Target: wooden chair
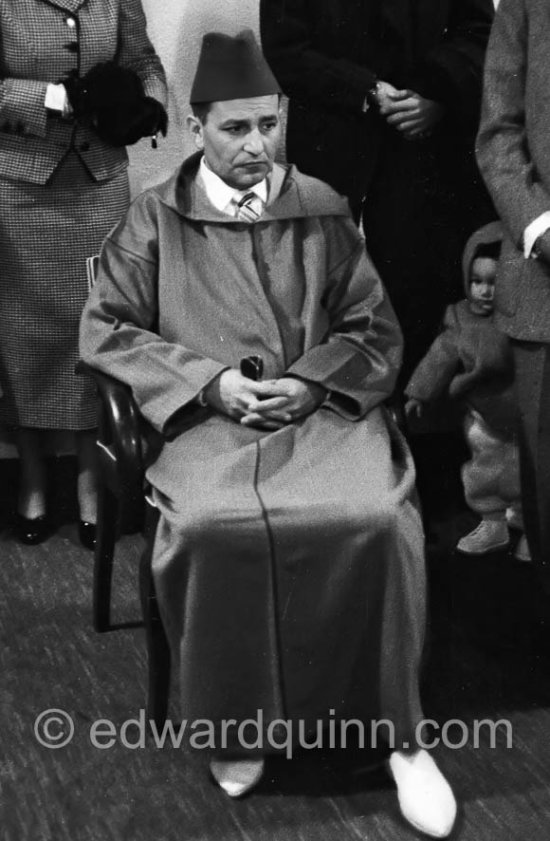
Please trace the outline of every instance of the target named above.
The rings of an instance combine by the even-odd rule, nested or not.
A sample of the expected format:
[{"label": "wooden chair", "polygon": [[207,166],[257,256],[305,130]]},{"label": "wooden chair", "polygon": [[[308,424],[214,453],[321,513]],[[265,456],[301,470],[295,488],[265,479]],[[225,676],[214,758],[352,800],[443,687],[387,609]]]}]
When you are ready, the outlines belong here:
[{"label": "wooden chair", "polygon": [[[158,608],[151,569],[152,543],[158,519],[158,511],[145,503],[142,437],[145,423],[138,410],[129,387],[119,381],[80,362],[77,367],[77,373],[93,377],[98,391],[98,435],[97,439],[99,470],[97,539],[95,553],[93,598],[93,621],[96,631],[103,632],[129,626],[129,624],[112,624],[111,616],[112,574],[116,541],[120,535],[144,532],[146,540],[140,566],[140,592],[143,620],[146,632],[149,666],[148,715],[161,727],[167,716],[170,675],[170,651]],[[255,380],[261,379],[263,371],[262,357],[250,356],[241,360],[241,374]],[[395,422],[403,429],[404,419],[402,400],[394,397],[387,405]],[[142,623],[130,623],[131,627]]]},{"label": "wooden chair", "polygon": [[[158,515],[158,511],[145,503],[142,440],[143,422],[129,388],[118,380],[99,372],[80,362],[77,367],[77,373],[92,377],[97,387],[98,395],[98,470],[99,474],[97,536],[94,561],[93,608],[93,623],[96,631],[103,632],[141,625],[145,627],[148,656],[148,716],[161,728],[167,717],[171,668],[169,646],[158,609],[151,567],[151,551]],[[116,541],[123,534],[131,534],[143,531],[145,540],[139,571],[139,585],[143,623],[111,623],[111,609],[112,574]]]}]

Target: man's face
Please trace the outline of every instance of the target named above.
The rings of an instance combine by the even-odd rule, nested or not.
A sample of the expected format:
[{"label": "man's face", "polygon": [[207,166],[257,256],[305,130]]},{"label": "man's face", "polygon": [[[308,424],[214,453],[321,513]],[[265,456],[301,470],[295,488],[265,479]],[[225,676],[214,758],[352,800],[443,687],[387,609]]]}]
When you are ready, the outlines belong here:
[{"label": "man's face", "polygon": [[276,94],[258,97],[218,102],[212,103],[204,124],[194,118],[190,118],[190,124],[197,146],[204,149],[205,159],[210,169],[229,185],[240,190],[245,190],[262,181],[272,168],[281,132],[279,109],[279,99]]},{"label": "man's face", "polygon": [[488,315],[493,311],[494,301],[495,282],[497,271],[497,264],[496,260],[486,257],[477,257],[472,263],[470,278],[470,308],[475,314]]}]

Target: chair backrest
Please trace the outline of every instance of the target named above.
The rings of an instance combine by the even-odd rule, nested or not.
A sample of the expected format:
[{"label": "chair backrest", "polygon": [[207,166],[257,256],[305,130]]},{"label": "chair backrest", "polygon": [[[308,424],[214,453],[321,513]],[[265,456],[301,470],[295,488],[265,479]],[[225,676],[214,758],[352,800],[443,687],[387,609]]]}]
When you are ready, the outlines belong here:
[{"label": "chair backrest", "polygon": [[[118,516],[118,527],[121,533],[132,533],[141,529],[143,521],[144,471],[141,431],[142,421],[129,387],[123,383],[79,361],[76,368],[78,374],[89,376],[94,380],[98,393],[98,431],[97,440],[100,481],[100,494],[106,487],[116,500],[116,508],[112,512],[113,517]],[[96,282],[99,265],[99,255],[92,255],[85,260],[88,285],[90,292]]]}]

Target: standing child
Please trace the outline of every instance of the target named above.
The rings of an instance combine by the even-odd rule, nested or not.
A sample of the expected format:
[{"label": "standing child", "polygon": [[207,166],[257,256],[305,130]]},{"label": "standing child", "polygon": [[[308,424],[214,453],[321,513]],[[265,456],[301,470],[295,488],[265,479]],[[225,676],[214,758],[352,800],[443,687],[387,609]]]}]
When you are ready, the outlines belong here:
[{"label": "standing child", "polygon": [[[465,435],[473,457],[461,468],[466,500],[469,507],[481,516],[481,522],[474,530],[459,540],[456,548],[465,554],[480,555],[508,546],[510,527],[523,531],[519,477],[519,459],[516,438],[516,404],[514,396],[512,360],[508,337],[496,328],[493,321],[493,303],[495,279],[502,240],[501,223],[494,222],[478,230],[467,242],[463,259],[463,269],[467,298],[447,308],[442,331],[414,372],[405,390],[408,399],[406,405],[407,414],[421,415],[425,404],[432,402],[446,392],[457,404],[464,415]],[[514,556],[520,560],[531,560],[526,538],[522,534]]]}]

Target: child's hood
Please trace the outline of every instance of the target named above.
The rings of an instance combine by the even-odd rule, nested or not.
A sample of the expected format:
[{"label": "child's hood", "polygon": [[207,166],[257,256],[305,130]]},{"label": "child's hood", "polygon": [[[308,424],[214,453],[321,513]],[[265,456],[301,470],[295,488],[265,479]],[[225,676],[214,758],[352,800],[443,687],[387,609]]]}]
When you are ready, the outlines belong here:
[{"label": "child's hood", "polygon": [[489,245],[496,242],[501,243],[503,239],[503,229],[500,221],[494,221],[482,227],[473,233],[468,240],[464,250],[462,263],[463,275],[463,279],[466,297],[470,298],[470,273],[471,265],[475,257],[481,246]]}]

